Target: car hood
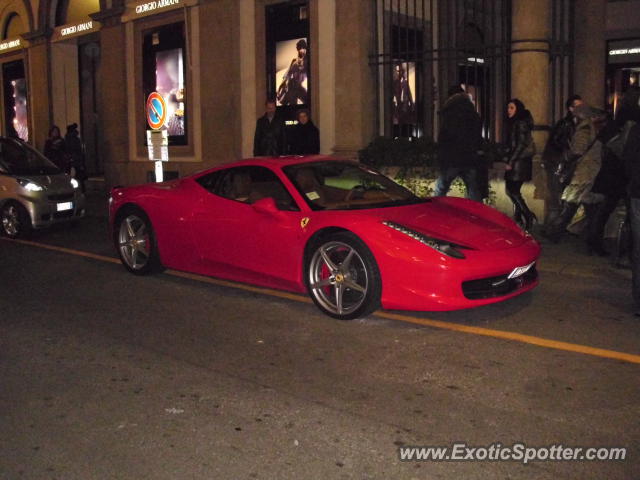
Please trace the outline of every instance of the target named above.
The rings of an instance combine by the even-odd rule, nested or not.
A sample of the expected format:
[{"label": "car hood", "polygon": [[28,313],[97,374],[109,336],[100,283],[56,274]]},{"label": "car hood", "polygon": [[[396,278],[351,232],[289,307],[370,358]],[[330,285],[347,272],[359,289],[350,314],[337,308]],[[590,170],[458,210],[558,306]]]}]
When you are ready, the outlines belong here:
[{"label": "car hood", "polygon": [[494,251],[517,247],[521,245],[528,240],[528,236],[510,219],[491,207],[481,205],[475,206],[472,211],[449,204],[436,201],[432,201],[415,205],[387,209],[378,212],[379,219],[394,222],[424,234],[478,250]]}]

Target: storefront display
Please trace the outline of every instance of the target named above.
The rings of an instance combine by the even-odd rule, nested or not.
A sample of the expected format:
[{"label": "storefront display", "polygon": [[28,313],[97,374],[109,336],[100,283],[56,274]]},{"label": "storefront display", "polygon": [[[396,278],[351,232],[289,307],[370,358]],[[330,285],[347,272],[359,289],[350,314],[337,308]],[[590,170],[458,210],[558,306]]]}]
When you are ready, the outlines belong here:
[{"label": "storefront display", "polygon": [[309,31],[308,6],[306,1],[298,1],[272,5],[266,7],[267,59],[267,95],[275,100],[279,111],[288,123],[295,123],[296,111],[301,108],[310,108],[312,79],[310,56],[311,46]]},{"label": "storefront display", "polygon": [[640,39],[626,39],[622,40],[613,40],[608,42],[607,47],[607,74],[606,78],[607,92],[607,106],[610,112],[615,112],[620,98],[629,87],[640,85]]},{"label": "storefront display", "polygon": [[187,145],[187,125],[186,118],[187,108],[185,72],[184,23],[180,22],[162,26],[145,32],[143,44],[143,77],[145,98],[154,91],[158,92],[164,99],[167,109],[167,119],[164,125],[168,132],[170,145]]},{"label": "storefront display", "polygon": [[27,108],[27,85],[25,75],[23,60],[16,61],[3,64],[2,72],[3,78],[4,102],[5,115],[6,135],[11,136],[18,137],[25,141],[29,141],[29,134]]},{"label": "storefront display", "polygon": [[291,40],[281,41],[276,43],[276,96],[277,106],[290,105],[305,105],[309,103],[308,98],[308,43],[307,38],[300,38]]}]

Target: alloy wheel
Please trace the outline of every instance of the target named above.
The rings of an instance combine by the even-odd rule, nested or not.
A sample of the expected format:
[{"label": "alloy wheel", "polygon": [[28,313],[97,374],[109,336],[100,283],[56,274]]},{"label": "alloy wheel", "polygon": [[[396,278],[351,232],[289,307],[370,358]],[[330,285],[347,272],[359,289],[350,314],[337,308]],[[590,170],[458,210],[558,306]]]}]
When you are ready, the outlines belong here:
[{"label": "alloy wheel", "polygon": [[133,270],[141,270],[146,266],[150,258],[150,237],[146,222],[138,216],[132,214],[124,218],[120,224],[118,236],[118,246],[122,258],[129,268]]},{"label": "alloy wheel", "polygon": [[311,293],[319,304],[325,309],[335,315],[344,316],[351,314],[360,308],[365,301],[369,286],[369,277],[365,263],[356,249],[346,243],[337,241],[330,241],[317,248],[309,264],[308,279]]},{"label": "alloy wheel", "polygon": [[2,210],[2,226],[4,233],[10,237],[16,237],[20,234],[21,226],[20,216],[18,208],[14,205],[9,205]]}]

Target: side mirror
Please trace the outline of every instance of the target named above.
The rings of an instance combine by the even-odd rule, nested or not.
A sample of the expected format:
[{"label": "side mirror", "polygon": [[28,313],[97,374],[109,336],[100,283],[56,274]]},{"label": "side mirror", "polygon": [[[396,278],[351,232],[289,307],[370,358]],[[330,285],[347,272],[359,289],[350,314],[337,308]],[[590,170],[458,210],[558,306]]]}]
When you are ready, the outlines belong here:
[{"label": "side mirror", "polygon": [[280,211],[277,206],[275,200],[271,197],[267,197],[259,200],[252,204],[253,207],[257,212],[265,214],[276,215],[280,213]]}]

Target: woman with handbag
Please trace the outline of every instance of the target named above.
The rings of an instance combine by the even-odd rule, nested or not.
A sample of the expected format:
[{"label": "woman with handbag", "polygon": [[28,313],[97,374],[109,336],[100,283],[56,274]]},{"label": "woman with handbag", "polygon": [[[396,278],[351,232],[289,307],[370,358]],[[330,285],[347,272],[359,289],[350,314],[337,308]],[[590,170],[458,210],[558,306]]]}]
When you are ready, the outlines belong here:
[{"label": "woman with handbag", "polygon": [[530,231],[534,221],[538,222],[535,214],[530,210],[521,193],[523,183],[532,180],[532,160],[535,153],[535,146],[532,136],[534,122],[531,114],[519,99],[514,98],[507,102],[506,136],[508,151],[506,160],[505,183],[506,193],[514,205],[514,220],[522,225],[525,230]]},{"label": "woman with handbag", "polygon": [[[598,203],[604,199],[603,195],[592,192],[592,188],[601,167],[602,159],[602,143],[598,134],[606,122],[606,113],[584,104],[577,107],[574,112],[578,122],[571,144],[571,150],[570,154],[573,159],[574,168],[566,182],[567,184],[562,193],[562,210],[559,216],[546,228],[545,236],[556,244],[561,238],[581,204],[583,204],[588,213],[594,210]],[[571,171],[571,167],[566,170]]]}]

